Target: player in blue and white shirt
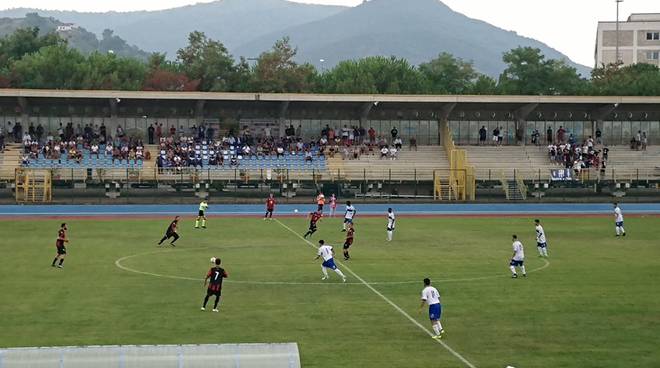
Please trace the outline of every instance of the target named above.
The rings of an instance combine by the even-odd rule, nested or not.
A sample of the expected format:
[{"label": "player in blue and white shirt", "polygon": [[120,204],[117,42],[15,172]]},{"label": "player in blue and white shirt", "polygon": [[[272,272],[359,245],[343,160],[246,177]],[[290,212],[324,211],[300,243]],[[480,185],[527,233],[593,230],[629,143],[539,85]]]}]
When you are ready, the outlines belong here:
[{"label": "player in blue and white shirt", "polygon": [[541,224],[539,219],[534,219],[536,235],[537,244],[537,248],[539,252],[539,256],[542,257],[548,257],[547,246],[547,242],[544,230]]},{"label": "player in blue and white shirt", "polygon": [[512,273],[512,278],[517,278],[518,276],[516,272],[516,267],[519,267],[522,273],[523,277],[526,277],[526,272],[524,264],[524,250],[523,245],[518,239],[517,234],[512,236],[513,243],[512,245],[513,249],[513,253],[512,258],[510,262],[510,269]]},{"label": "player in blue and white shirt", "polygon": [[615,227],[616,235],[617,237],[621,235],[626,237],[626,233],[624,227],[624,221],[622,212],[619,206],[618,207],[618,203],[613,203],[614,207]]},{"label": "player in blue and white shirt", "polygon": [[393,233],[395,229],[395,224],[396,218],[392,208],[388,208],[388,212],[387,217],[388,221],[387,228],[387,241],[392,241],[393,235]]},{"label": "player in blue and white shirt", "polygon": [[424,284],[424,289],[422,290],[421,297],[420,311],[426,303],[429,309],[429,315],[434,333],[433,338],[436,339],[441,339],[444,332],[440,321],[442,310],[440,299],[440,295],[437,289],[431,285],[431,281],[428,277],[423,280]]},{"label": "player in blue and white shirt", "polygon": [[327,280],[328,276],[327,269],[332,269],[342,278],[343,282],[346,282],[346,276],[339,270],[335,264],[333,257],[334,257],[334,252],[333,247],[329,245],[325,245],[324,240],[318,240],[319,248],[315,260],[321,258],[323,259],[322,268],[321,266],[323,275],[322,280]]},{"label": "player in blue and white shirt", "polygon": [[353,220],[356,213],[354,206],[352,206],[351,201],[347,201],[346,204],[346,208],[344,218],[343,227],[342,231],[346,231],[347,224],[353,224]]}]

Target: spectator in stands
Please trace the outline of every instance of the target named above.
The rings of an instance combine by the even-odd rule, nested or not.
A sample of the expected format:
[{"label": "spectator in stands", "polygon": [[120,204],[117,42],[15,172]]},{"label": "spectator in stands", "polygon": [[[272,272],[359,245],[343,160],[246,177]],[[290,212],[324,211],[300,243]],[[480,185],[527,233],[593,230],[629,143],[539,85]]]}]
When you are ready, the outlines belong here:
[{"label": "spectator in stands", "polygon": [[35,131],[35,136],[37,141],[41,142],[44,133],[44,129],[43,126],[39,123],[36,128]]},{"label": "spectator in stands", "polygon": [[343,141],[345,145],[347,141],[348,141],[350,132],[350,130],[345,124],[341,131],[341,133],[342,143]]},{"label": "spectator in stands", "polygon": [[176,127],[173,125],[171,125],[169,131],[170,138],[171,137],[175,137],[176,135]]},{"label": "spectator in stands", "polygon": [[557,131],[557,142],[560,143],[564,143],[565,141],[565,134],[566,132],[562,125],[561,125]]},{"label": "spectator in stands", "polygon": [[151,123],[147,129],[148,140],[148,144],[154,144],[154,137],[155,129]]},{"label": "spectator in stands", "polygon": [[16,143],[21,142],[21,140],[23,136],[23,129],[20,121],[15,123],[13,130],[14,140]]},{"label": "spectator in stands", "polygon": [[600,129],[597,129],[595,133],[596,140],[596,144],[603,144],[602,137],[602,133]]},{"label": "spectator in stands", "polygon": [[312,152],[310,150],[306,150],[305,153],[304,158],[305,162],[312,162],[313,160]]},{"label": "spectator in stands", "polygon": [[576,141],[575,138],[572,133],[568,135],[570,136],[569,137],[568,142],[571,146],[575,145]]},{"label": "spectator in stands", "polygon": [[284,148],[281,146],[277,146],[276,151],[277,158],[279,158],[284,156]]},{"label": "spectator in stands", "polygon": [[107,142],[107,131],[106,127],[103,122],[102,122],[99,129],[100,133],[100,136],[104,138]]},{"label": "spectator in stands", "polygon": [[644,152],[645,151],[647,150],[647,146],[648,142],[647,133],[645,132],[643,132],[641,136],[641,148]]},{"label": "spectator in stands", "polygon": [[302,127],[300,124],[296,129],[295,131],[295,135],[297,138],[301,138],[302,136]]},{"label": "spectator in stands", "polygon": [[389,150],[387,146],[382,146],[380,150],[381,154],[380,157],[381,159],[386,158],[384,159],[388,158],[389,152]]},{"label": "spectator in stands", "polygon": [[294,124],[290,124],[290,126],[285,129],[285,136],[290,139],[295,135],[295,129],[293,125]]},{"label": "spectator in stands", "polygon": [[4,134],[4,132],[1,126],[0,129],[0,152],[4,152],[4,148],[5,144],[4,139],[5,139]]},{"label": "spectator in stands", "polygon": [[415,136],[411,136],[409,143],[410,145],[410,150],[411,150],[415,149],[413,150],[417,151],[417,141]]},{"label": "spectator in stands", "polygon": [[398,138],[395,138],[393,143],[395,148],[398,150],[401,150],[402,146],[402,139],[400,137],[396,137]]},{"label": "spectator in stands", "polygon": [[391,147],[389,150],[390,159],[392,160],[396,160],[398,156],[398,151],[396,147]]},{"label": "spectator in stands", "polygon": [[98,160],[99,156],[99,145],[95,142],[94,141],[90,147],[90,155],[95,155]]},{"label": "spectator in stands", "polygon": [[124,132],[123,127],[121,125],[117,125],[116,130],[116,132],[115,136],[119,138],[123,138],[125,133]]},{"label": "spectator in stands", "polygon": [[487,131],[485,127],[486,126],[482,126],[479,131],[478,133],[479,135],[479,145],[484,145],[486,140],[487,135]]},{"label": "spectator in stands", "polygon": [[540,142],[539,143],[540,134],[538,130],[539,129],[535,129],[532,133],[531,138],[532,144],[536,145],[538,146]]},{"label": "spectator in stands", "polygon": [[390,131],[392,139],[393,140],[397,137],[398,133],[398,131],[396,127],[393,127],[391,131]]},{"label": "spectator in stands", "polygon": [[636,150],[640,150],[641,146],[641,130],[637,132],[634,137],[634,149]]},{"label": "spectator in stands", "polygon": [[376,132],[374,128],[373,127],[369,127],[371,128],[368,131],[368,135],[370,144],[375,144],[376,140]]},{"label": "spectator in stands", "polygon": [[499,128],[497,126],[493,129],[492,136],[493,144],[497,145],[499,140],[500,132]]}]

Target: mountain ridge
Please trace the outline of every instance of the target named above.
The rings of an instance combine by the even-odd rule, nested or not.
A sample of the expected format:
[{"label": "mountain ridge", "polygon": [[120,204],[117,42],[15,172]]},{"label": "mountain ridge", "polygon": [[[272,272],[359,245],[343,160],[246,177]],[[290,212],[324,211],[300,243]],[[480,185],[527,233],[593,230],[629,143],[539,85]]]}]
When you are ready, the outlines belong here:
[{"label": "mountain ridge", "polygon": [[[323,70],[332,67],[342,60],[362,58],[368,56],[394,56],[404,58],[415,64],[429,61],[442,52],[448,52],[459,58],[474,62],[475,67],[483,73],[496,77],[504,70],[503,53],[519,46],[538,47],[548,58],[565,60],[583,75],[589,75],[590,68],[573,62],[565,55],[540,41],[526,37],[454,11],[440,0],[371,0],[354,7],[303,4],[280,0],[221,0],[156,11],[93,13],[50,11],[41,14],[59,17],[62,22],[73,22],[98,33],[103,28],[113,29],[115,33],[127,37],[129,42],[145,50],[166,52],[169,58],[174,58],[177,49],[185,46],[188,33],[194,30],[205,32],[208,37],[221,41],[235,57],[254,58],[271,47],[277,39],[288,36],[299,51],[297,61],[310,63]],[[0,17],[29,9],[0,11]]]}]

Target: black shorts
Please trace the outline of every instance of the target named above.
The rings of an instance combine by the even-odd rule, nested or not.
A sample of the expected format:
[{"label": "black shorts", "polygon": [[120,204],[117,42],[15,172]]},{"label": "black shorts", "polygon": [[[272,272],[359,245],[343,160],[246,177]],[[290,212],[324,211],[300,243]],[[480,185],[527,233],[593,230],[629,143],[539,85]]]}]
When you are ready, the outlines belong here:
[{"label": "black shorts", "polygon": [[309,225],[309,230],[312,231],[316,231],[317,229],[317,227],[315,223],[313,223]]},{"label": "black shorts", "polygon": [[61,247],[57,247],[57,254],[60,255],[66,255],[66,247],[62,246]]},{"label": "black shorts", "polygon": [[346,241],[343,246],[343,249],[349,249],[352,244],[352,240],[351,242]]},{"label": "black shorts", "polygon": [[274,209],[272,208],[267,208],[266,212],[271,213],[273,213]]},{"label": "black shorts", "polygon": [[212,289],[213,288],[208,288],[207,291],[207,296],[221,296],[221,293],[222,289],[220,288],[216,290]]},{"label": "black shorts", "polygon": [[201,210],[199,210],[198,215],[200,217],[205,217],[205,211]]}]

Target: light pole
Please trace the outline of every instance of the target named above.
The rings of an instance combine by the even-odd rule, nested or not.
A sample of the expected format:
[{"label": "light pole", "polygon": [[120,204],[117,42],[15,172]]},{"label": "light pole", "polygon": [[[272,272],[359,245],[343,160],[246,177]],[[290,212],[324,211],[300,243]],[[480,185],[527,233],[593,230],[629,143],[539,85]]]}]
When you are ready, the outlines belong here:
[{"label": "light pole", "polygon": [[619,28],[620,30],[619,21],[619,5],[625,0],[615,0],[616,4],[616,63],[618,66],[621,61],[619,47],[620,49],[620,35]]}]

